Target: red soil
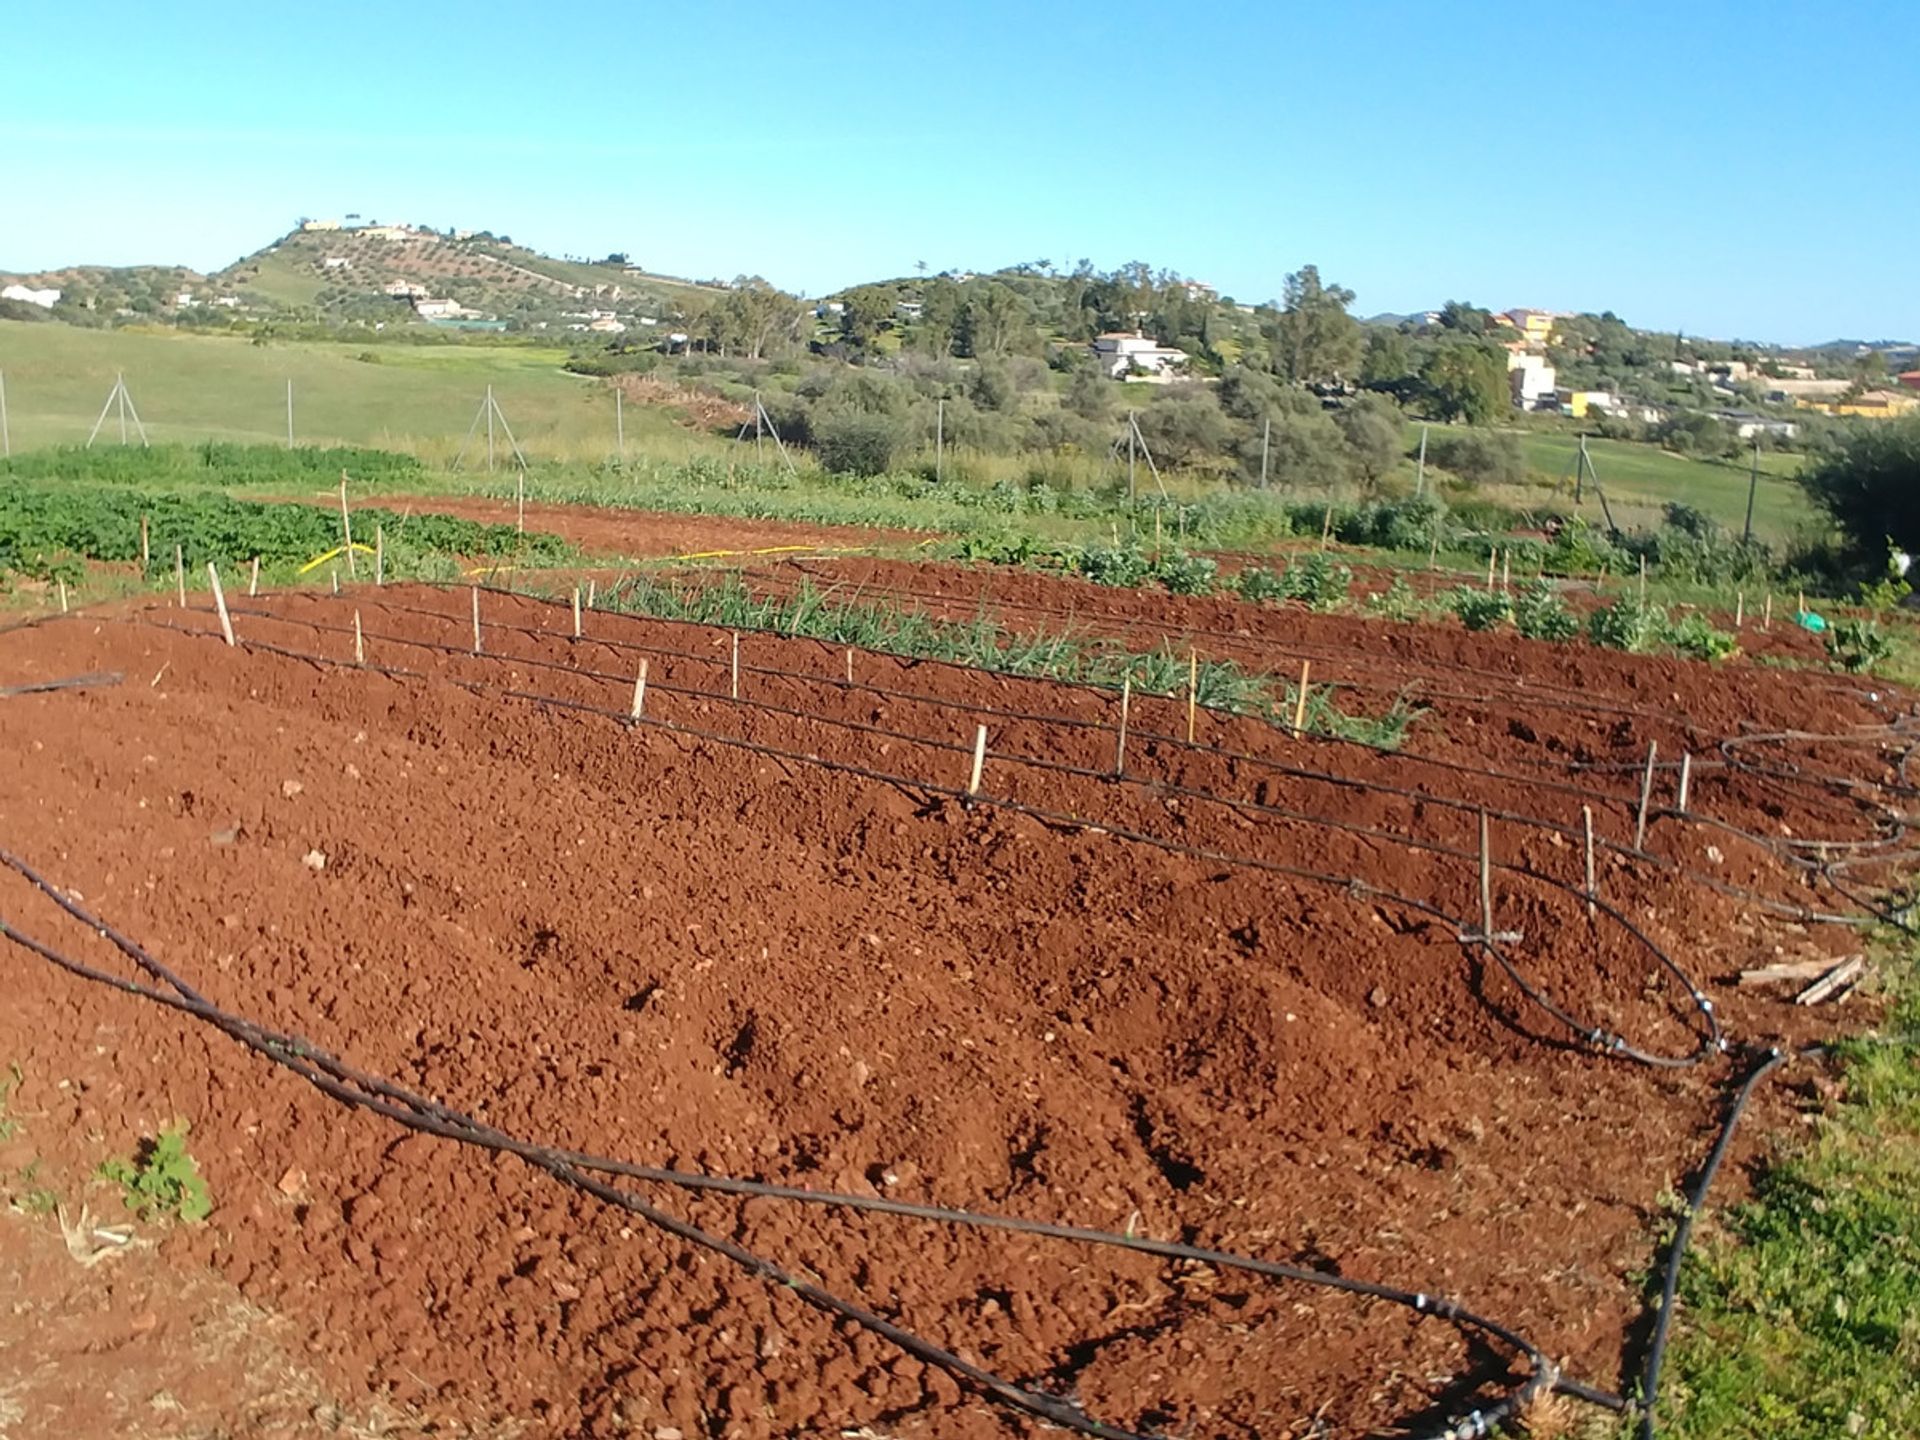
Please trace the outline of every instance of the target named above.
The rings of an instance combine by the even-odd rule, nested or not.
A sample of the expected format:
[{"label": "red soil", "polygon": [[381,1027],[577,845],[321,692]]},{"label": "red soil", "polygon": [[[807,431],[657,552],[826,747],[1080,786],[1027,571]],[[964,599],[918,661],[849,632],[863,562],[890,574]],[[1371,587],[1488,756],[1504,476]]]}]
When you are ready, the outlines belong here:
[{"label": "red soil", "polygon": [[[243,647],[225,648],[203,610],[84,615],[0,635],[5,684],[112,669],[124,683],[0,700],[0,750],[29,758],[0,789],[0,838],[234,1011],[291,1031],[521,1135],[633,1159],[1179,1237],[1451,1296],[1523,1332],[1585,1379],[1618,1386],[1660,1194],[1696,1163],[1723,1102],[1731,1061],[1657,1071],[1560,1045],[1566,1035],[1458,938],[1477,912],[1473,806],[1493,807],[1496,857],[1578,886],[1580,847],[1560,831],[1588,802],[1603,839],[1630,839],[1637,758],[1719,727],[1840,732],[1894,716],[1851,685],[1420,630],[1193,601],[1165,613],[1272,656],[1303,638],[1355,676],[1424,675],[1435,707],[1400,757],[1204,714],[1191,750],[1176,701],[1138,701],[1125,781],[1112,779],[1112,696],[860,653],[852,688],[836,648],[751,635],[734,704],[725,634],[593,613],[576,641],[564,607],[489,593],[477,658],[466,592],[269,596],[235,616]],[[0,1038],[52,1182],[76,1195],[92,1165],[183,1116],[218,1204],[209,1224],[161,1232],[163,1255],[216,1268],[252,1302],[287,1318],[335,1394],[411,1406],[424,1422],[541,1434],[1009,1436],[1037,1429],[929,1368],[530,1169],[352,1113],[181,1016],[76,980],[6,946]],[[1491,1370],[1447,1324],[1337,1295],[1044,1242],[773,1204],[666,1196],[663,1203],[1018,1380],[1075,1396],[1102,1419],[1200,1436],[1279,1434],[1315,1413],[1332,1436],[1455,1410]],[[1709,990],[1735,1043],[1804,1038],[1834,1019],[1721,983],[1748,964],[1859,947],[1848,929],[1783,923],[1761,901],[1839,903],[1781,861],[1781,836],[1871,837],[1878,794],[1821,781],[1891,782],[1896,737],[1864,728],[1854,743],[1773,745],[1696,775],[1692,819],[1656,812],[1648,845],[1665,865],[1603,852],[1601,893]],[[1578,1015],[1665,1055],[1689,1051],[1699,1022],[1648,946],[1562,888],[1502,867],[1494,899],[1524,975]],[[99,965],[123,963],[7,874],[0,916]],[[992,727],[983,795],[1080,819],[1048,819],[812,763],[809,756],[951,791],[963,783],[976,718]],[[1798,1100],[1791,1083],[1766,1089],[1736,1153],[1749,1155]],[[623,723],[639,657],[649,657],[648,725]],[[1370,890],[1191,852],[1363,879]],[[1791,784],[1758,771],[1790,760],[1819,774]],[[357,608],[373,667],[350,665]]]}]

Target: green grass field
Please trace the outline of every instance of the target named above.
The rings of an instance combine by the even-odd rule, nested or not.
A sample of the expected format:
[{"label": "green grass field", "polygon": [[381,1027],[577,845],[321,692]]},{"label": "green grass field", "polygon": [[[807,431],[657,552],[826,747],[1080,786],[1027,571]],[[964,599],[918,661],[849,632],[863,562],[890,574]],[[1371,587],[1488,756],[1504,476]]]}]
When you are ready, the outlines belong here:
[{"label": "green grass field", "polygon": [[[529,460],[598,461],[615,452],[614,397],[602,384],[561,370],[567,352],[556,348],[391,344],[374,347],[310,342],[256,345],[238,339],[154,331],[93,331],[59,325],[0,321],[0,373],[4,373],[12,449],[83,443],[120,372],[153,442],[224,440],[274,443],[286,439],[286,383],[294,382],[295,434],[301,444],[359,444],[413,453],[432,465],[449,464],[478,412],[489,384]],[[722,442],[679,425],[665,412],[629,405],[625,416],[628,450],[679,459],[716,450]],[[118,423],[110,418],[97,443],[118,442]],[[482,426],[478,464],[485,465]]]}]

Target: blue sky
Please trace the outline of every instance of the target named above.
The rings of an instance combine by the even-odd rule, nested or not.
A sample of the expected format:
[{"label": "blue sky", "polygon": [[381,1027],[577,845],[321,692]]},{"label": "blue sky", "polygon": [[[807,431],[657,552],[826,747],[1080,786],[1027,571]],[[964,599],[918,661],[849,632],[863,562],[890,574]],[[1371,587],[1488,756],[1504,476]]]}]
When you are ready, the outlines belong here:
[{"label": "blue sky", "polygon": [[1458,297],[1497,308],[1612,309],[1633,323],[1704,335],[1812,342],[1839,336],[1920,337],[1920,145],[1913,139],[1920,5],[1905,3],[1364,4],[695,4],[562,7],[489,1],[253,4],[18,5],[9,19],[0,112],[0,269],[153,261],[217,269],[311,214],[490,228],[552,253],[626,252],[656,270],[702,276],[753,273],[810,293],[911,270],[1089,258],[1103,269],[1137,258],[1205,280],[1243,301],[1270,298],[1302,262],[1358,292],[1357,313],[1413,310]]}]

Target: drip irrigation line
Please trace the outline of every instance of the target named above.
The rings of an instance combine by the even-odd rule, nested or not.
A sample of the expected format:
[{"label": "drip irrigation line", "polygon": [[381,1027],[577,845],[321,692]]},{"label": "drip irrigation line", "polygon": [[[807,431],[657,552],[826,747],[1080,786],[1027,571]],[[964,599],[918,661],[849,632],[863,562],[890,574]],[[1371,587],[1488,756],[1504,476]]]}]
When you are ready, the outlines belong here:
[{"label": "drip irrigation line", "polygon": [[388,1080],[359,1070],[300,1037],[265,1027],[213,1004],[135,941],[74,900],[14,853],[0,848],[0,861],[147,973],[157,985],[124,978],[72,958],[0,917],[0,937],[74,976],[168,1008],[209,1024],[251,1051],[296,1074],[339,1103],[375,1113],[407,1128],[522,1159],[563,1183],[637,1215],[676,1238],[722,1255],[755,1277],[792,1292],[811,1305],[867,1329],[926,1363],[945,1369],[1011,1406],[1097,1440],[1163,1440],[1094,1419],[1074,1403],[1012,1383],[733,1242],[664,1211],[635,1194],[595,1177],[608,1174],[689,1191],[794,1202],[1127,1250],[1166,1259],[1221,1267],[1391,1304],[1487,1336],[1526,1358],[1530,1376],[1500,1399],[1430,1433],[1437,1440],[1485,1436],[1553,1388],[1611,1408],[1623,1402],[1607,1392],[1573,1382],[1563,1384],[1556,1364],[1519,1333],[1448,1298],[1230,1252],[1077,1226],[646,1166],[528,1142]]},{"label": "drip irrigation line", "polygon": [[[804,764],[967,805],[981,805],[1027,816],[1050,826],[1075,831],[1092,831],[1190,859],[1251,869],[1397,905],[1440,921],[1492,960],[1527,999],[1566,1029],[1577,1045],[1657,1068],[1686,1068],[1726,1049],[1714,1004],[1671,956],[1612,903],[1543,876],[1537,878],[1607,915],[1650,952],[1661,967],[1681,986],[1699,1019],[1695,1048],[1682,1055],[1663,1055],[1634,1046],[1621,1035],[1575,1016],[1526,979],[1498,942],[1433,903],[1379,887],[1356,875],[1340,875],[1272,860],[1186,844],[1138,830],[1017,801],[731,736],[685,723],[644,716],[636,721],[627,713],[514,688],[401,668],[337,660],[256,640],[242,640],[239,647],[322,667],[456,686],[477,694],[503,697],[573,713],[593,715],[629,727],[654,728],[785,762]],[[171,626],[148,621],[156,627],[190,634]]]},{"label": "drip irrigation line", "polygon": [[1708,1191],[1731,1145],[1737,1126],[1757,1086],[1788,1060],[1788,1053],[1773,1047],[1762,1054],[1740,1084],[1726,1112],[1718,1136],[1701,1167],[1698,1177],[1676,1222],[1663,1275],[1661,1295],[1645,1363],[1641,1393],[1640,1440],[1655,1440],[1660,1381],[1675,1307],[1681,1265],[1695,1219],[1704,1208]]},{"label": "drip irrigation line", "polygon": [[[1170,781],[1007,751],[991,751],[990,758],[1080,778],[1114,780],[1183,797],[1333,829],[1458,858],[1474,859],[1474,855],[1392,831],[1356,825],[1324,814],[1228,796]],[[1481,806],[1467,799],[1373,781],[1318,772],[1269,758],[1202,745],[1136,728],[1134,736],[1233,763],[1250,761],[1276,774],[1309,783],[1393,797],[1416,806],[1433,805],[1555,835],[1569,841],[1580,838],[1580,831],[1523,813]],[[1699,883],[1724,895],[1800,921],[1857,925],[1863,917],[1833,914],[1728,884],[1664,857],[1597,835],[1595,848]],[[971,746],[753,699],[741,698],[656,680],[656,690],[736,706],[952,753],[971,753]],[[367,630],[368,639],[491,664],[510,663],[625,687],[627,676],[524,655],[488,651],[475,658],[468,647]],[[886,696],[969,713],[1005,714],[1038,724],[1063,723],[1093,731],[1092,722],[941,701],[916,692],[855,685]],[[1773,853],[1783,864],[1803,863],[1796,856],[1779,854],[1768,838],[1692,812],[1683,817],[1664,805],[1649,813],[1709,825]],[[325,633],[350,634],[349,627],[312,619],[288,617],[260,607],[240,607],[231,613]],[[650,650],[630,642],[594,638],[590,643],[652,655],[662,654],[725,667],[728,662],[691,652]],[[845,681],[804,673],[742,665],[742,671],[807,681],[845,691]],[[1531,867],[1495,861],[1497,868],[1567,887]],[[509,625],[497,626],[527,638],[566,639],[565,635]],[[401,612],[453,623],[447,615],[421,607],[392,606]],[[1518,778],[1455,764],[1454,769],[1491,779]],[[1593,799],[1621,800],[1593,792]],[[195,614],[211,613],[198,607],[188,607]]]},{"label": "drip irrigation line", "polygon": [[125,676],[120,672],[93,672],[59,679],[0,686],[0,698],[5,698],[79,688],[106,688],[121,683]]}]

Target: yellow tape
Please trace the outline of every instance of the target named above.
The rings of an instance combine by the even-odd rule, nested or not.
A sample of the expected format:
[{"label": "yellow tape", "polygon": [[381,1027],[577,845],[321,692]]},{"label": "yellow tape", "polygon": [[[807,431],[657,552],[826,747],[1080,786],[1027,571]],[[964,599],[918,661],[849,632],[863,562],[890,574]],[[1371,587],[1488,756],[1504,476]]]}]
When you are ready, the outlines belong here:
[{"label": "yellow tape", "polygon": [[[300,568],[297,573],[303,575],[346,553],[347,547],[341,545],[317,557]],[[373,548],[355,541],[352,547],[355,551],[370,555],[374,554]]]}]

